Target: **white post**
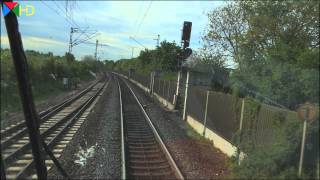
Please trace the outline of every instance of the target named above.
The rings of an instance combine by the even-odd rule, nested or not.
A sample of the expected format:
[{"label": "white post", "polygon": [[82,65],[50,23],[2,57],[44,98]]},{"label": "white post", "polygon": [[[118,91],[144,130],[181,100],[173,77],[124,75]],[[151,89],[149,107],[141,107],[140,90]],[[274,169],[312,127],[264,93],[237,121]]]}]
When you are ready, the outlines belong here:
[{"label": "white post", "polygon": [[186,120],[186,110],[187,102],[188,94],[189,80],[190,73],[188,70],[187,75],[187,76],[185,88],[185,94],[184,105],[183,116],[183,120]]},{"label": "white post", "polygon": [[[239,137],[240,135],[242,130],[243,124],[244,110],[245,103],[245,99],[243,97],[242,101],[241,112],[240,120],[239,131]],[[237,148],[238,150],[238,165],[242,164],[241,163],[240,153],[242,152],[239,151],[239,147]],[[241,140],[242,139],[239,139],[239,143]]]},{"label": "white post", "polygon": [[151,72],[151,76],[150,79],[151,77],[150,82],[150,94],[153,94],[154,82],[155,73],[153,72]]},{"label": "white post", "polygon": [[320,163],[319,160],[319,155],[318,153],[317,162],[317,177],[316,175],[317,179],[320,179],[319,177],[319,173],[320,169],[319,164]]},{"label": "white post", "polygon": [[162,87],[163,93],[163,97],[165,100],[165,86],[166,82],[167,81],[163,80],[163,89]]},{"label": "white post", "polygon": [[179,92],[180,83],[181,75],[181,71],[178,72],[177,85],[176,92],[174,96],[173,103],[175,105],[176,105]]},{"label": "white post", "polygon": [[206,128],[207,115],[208,105],[208,99],[210,91],[207,91],[206,95],[206,99],[205,112],[204,123],[203,136],[205,136]]},{"label": "white post", "polygon": [[302,172],[303,160],[304,156],[304,152],[305,142],[306,136],[307,122],[308,121],[304,120],[303,131],[302,139],[301,148],[300,158],[299,163],[298,176],[300,179]]},{"label": "white post", "polygon": [[168,100],[170,103],[170,90],[171,82],[169,80],[168,82],[169,86],[168,84],[167,95]]}]

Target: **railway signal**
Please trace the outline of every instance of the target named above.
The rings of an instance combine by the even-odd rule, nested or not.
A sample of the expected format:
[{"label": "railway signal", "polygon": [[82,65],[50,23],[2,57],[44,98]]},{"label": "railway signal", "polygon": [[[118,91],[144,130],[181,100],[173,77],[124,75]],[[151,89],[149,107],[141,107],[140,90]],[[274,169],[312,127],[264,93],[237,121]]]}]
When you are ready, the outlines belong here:
[{"label": "railway signal", "polygon": [[183,49],[187,49],[185,48],[189,47],[191,34],[192,22],[186,21],[184,21],[183,26],[182,35],[181,39],[183,43]]},{"label": "railway signal", "polygon": [[192,26],[192,22],[186,21],[184,21],[183,26],[181,38],[181,43],[182,51],[176,55],[178,55],[178,68],[181,68],[182,64],[182,62],[186,60],[192,53],[192,49],[190,48],[188,48],[190,44],[191,30]]},{"label": "railway signal", "polygon": [[183,24],[183,26],[181,38],[181,46],[182,48],[180,52],[178,53],[177,54],[177,67],[179,71],[178,72],[177,88],[176,93],[174,96],[174,102],[175,108],[176,110],[179,105],[181,100],[180,99],[180,94],[183,88],[182,85],[181,81],[182,73],[182,62],[186,60],[192,53],[192,49],[188,48],[190,44],[191,31],[192,27],[192,22],[188,21],[184,21]]}]

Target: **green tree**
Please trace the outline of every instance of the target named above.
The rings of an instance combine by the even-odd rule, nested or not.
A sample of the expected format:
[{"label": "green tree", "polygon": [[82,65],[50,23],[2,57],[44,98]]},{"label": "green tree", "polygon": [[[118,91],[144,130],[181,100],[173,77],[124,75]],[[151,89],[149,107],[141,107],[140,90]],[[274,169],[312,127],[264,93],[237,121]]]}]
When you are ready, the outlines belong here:
[{"label": "green tree", "polygon": [[204,49],[207,54],[212,53],[216,56],[225,57],[227,61],[235,61],[237,65],[232,77],[235,86],[243,86],[250,90],[261,94],[267,98],[272,100],[292,109],[298,104],[308,100],[318,103],[319,93],[319,53],[319,3],[315,1],[241,1],[237,2],[231,2],[224,6],[213,11],[208,14],[209,24],[207,29],[203,37],[204,45]]}]

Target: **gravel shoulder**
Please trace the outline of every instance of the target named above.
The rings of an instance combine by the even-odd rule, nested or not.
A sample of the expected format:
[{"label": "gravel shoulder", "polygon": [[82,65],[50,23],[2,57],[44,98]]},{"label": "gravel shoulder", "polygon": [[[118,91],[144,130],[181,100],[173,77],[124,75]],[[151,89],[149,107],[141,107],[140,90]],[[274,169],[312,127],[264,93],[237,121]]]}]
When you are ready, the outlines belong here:
[{"label": "gravel shoulder", "polygon": [[205,139],[199,135],[184,121],[180,118],[176,112],[171,112],[162,107],[161,106],[156,99],[151,98],[148,94],[132,83],[127,81],[136,94],[141,103],[146,106],[146,111],[160,134],[167,147],[186,179],[222,179],[226,178],[230,175],[230,171],[227,165],[228,157],[220,151],[212,146],[212,142]]},{"label": "gravel shoulder", "polygon": [[[119,98],[118,87],[116,81],[111,80],[106,90],[78,131],[75,135],[72,141],[68,145],[59,160],[72,179],[120,179],[121,167],[121,152],[120,125]],[[85,164],[81,165],[75,162],[80,159],[77,155],[81,150],[87,150],[91,148],[95,149],[92,156],[85,159]],[[60,174],[54,166],[49,172],[49,178],[62,178]]]}]

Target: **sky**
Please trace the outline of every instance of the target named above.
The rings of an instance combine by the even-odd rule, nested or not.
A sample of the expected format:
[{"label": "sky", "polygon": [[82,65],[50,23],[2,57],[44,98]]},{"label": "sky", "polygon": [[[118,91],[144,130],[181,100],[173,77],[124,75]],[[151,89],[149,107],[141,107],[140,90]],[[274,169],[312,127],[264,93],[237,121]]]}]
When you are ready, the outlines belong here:
[{"label": "sky", "polygon": [[[170,42],[174,41],[180,45],[181,32],[183,21],[192,21],[192,29],[190,47],[195,50],[201,47],[201,37],[208,22],[206,13],[220,6],[224,5],[224,1],[119,1],[22,1],[18,1],[22,8],[28,5],[33,6],[35,10],[33,16],[27,16],[23,13],[18,19],[21,33],[25,50],[36,50],[42,52],[53,52],[54,55],[64,55],[68,50],[70,35],[70,27],[77,27],[90,33],[97,32],[96,36],[89,40],[87,44],[80,44],[73,47],[72,52],[78,60],[87,55],[94,55],[96,39],[104,46],[98,46],[98,59],[103,60],[107,59],[116,60],[126,58],[131,58],[133,48],[133,57],[138,56],[140,51],[145,47],[149,49],[154,49],[157,43],[156,39],[158,34],[160,35],[160,42],[166,40]],[[5,48],[9,47],[3,16],[1,14],[1,47]],[[81,33],[78,32],[73,34],[73,40]],[[139,44],[129,37],[133,37]]]}]

